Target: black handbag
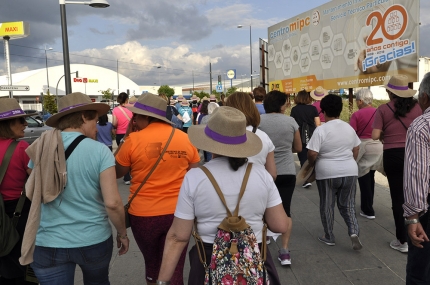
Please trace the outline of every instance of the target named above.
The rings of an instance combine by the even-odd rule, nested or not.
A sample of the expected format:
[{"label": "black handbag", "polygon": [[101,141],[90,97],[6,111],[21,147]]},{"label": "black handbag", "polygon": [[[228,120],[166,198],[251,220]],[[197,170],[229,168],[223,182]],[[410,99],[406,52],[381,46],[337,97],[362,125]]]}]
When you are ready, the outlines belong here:
[{"label": "black handbag", "polygon": [[303,122],[301,128],[301,133],[300,131],[301,136],[301,140],[303,144],[308,144],[312,135],[312,132],[310,130],[309,124],[308,124],[305,122]]}]

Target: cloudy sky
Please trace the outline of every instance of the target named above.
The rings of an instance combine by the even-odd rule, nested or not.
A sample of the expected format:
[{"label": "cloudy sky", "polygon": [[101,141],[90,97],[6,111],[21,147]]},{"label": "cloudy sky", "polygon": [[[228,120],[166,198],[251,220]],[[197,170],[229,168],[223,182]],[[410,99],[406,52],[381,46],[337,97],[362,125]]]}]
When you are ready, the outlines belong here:
[{"label": "cloudy sky", "polygon": [[[119,72],[130,78],[140,85],[152,85],[156,84],[183,85],[190,84],[193,78],[198,83],[209,79],[209,63],[212,63],[213,75],[225,73],[227,69],[236,68],[238,75],[250,76],[249,26],[252,25],[253,69],[259,74],[258,38],[267,39],[267,27],[324,4],[328,0],[270,0],[262,1],[250,0],[246,1],[236,0],[227,1],[211,0],[108,0],[111,6],[106,9],[96,9],[82,5],[66,5],[71,63],[83,63],[92,64],[116,70],[117,60],[119,61]],[[19,21],[27,21],[30,25],[31,34],[28,38],[10,41],[10,49],[13,73],[45,67],[45,45],[54,49],[48,52],[48,65],[53,66],[62,64],[62,50],[60,12],[59,3],[55,0],[2,0],[0,4],[0,22]],[[420,56],[430,56],[430,41],[424,35],[430,34],[430,0],[421,0],[421,31]],[[0,46],[0,76],[6,74],[3,46]],[[242,29],[236,28],[239,24],[244,25]]]}]

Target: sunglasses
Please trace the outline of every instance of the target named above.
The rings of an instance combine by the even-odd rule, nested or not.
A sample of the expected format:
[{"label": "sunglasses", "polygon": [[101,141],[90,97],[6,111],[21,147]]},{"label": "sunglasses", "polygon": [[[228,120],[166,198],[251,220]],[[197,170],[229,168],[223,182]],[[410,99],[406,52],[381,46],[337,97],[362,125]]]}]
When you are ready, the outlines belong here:
[{"label": "sunglasses", "polygon": [[21,118],[18,118],[19,123],[21,124],[25,124],[26,123],[26,119],[23,117],[19,117]]}]

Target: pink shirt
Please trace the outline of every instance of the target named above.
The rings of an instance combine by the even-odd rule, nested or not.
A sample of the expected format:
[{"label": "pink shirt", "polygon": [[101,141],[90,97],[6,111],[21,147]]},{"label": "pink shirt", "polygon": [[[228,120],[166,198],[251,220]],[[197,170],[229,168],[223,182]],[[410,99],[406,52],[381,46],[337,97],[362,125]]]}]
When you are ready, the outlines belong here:
[{"label": "pink shirt", "polygon": [[[133,114],[133,113],[126,108],[121,106],[118,106],[113,109],[112,113],[117,119],[117,129],[116,133],[119,134],[125,134],[129,123],[129,120],[132,118]],[[121,110],[122,109],[128,115],[128,119],[125,115]]]},{"label": "pink shirt", "polygon": [[[386,104],[379,106],[375,114],[375,118],[372,126],[374,130],[375,129],[381,129],[384,133],[384,138],[383,149],[401,148],[405,148],[406,135],[407,131],[400,121],[394,117],[394,114]],[[419,116],[422,115],[422,111],[418,103],[417,103],[410,112],[406,114],[406,117],[400,117],[400,119],[406,127],[409,127],[413,120]],[[395,112],[394,101],[390,101],[388,104]]]},{"label": "pink shirt", "polygon": [[[2,182],[0,185],[0,192],[2,196],[5,201],[18,199],[20,196],[24,186],[27,178],[27,174],[28,164],[30,159],[25,151],[29,144],[24,141],[20,141],[16,147]],[[2,161],[8,147],[13,140],[11,139],[0,139],[0,161]]]},{"label": "pink shirt", "polygon": [[372,131],[372,127],[375,116],[376,108],[372,107],[365,107],[367,108],[363,108],[352,114],[350,121],[350,124],[352,128],[356,131],[357,136],[361,139],[370,139],[371,137]]},{"label": "pink shirt", "polygon": [[321,122],[325,122],[325,119],[324,115],[321,111],[320,104],[321,101],[316,101],[311,105],[315,106],[318,112],[319,116]]}]

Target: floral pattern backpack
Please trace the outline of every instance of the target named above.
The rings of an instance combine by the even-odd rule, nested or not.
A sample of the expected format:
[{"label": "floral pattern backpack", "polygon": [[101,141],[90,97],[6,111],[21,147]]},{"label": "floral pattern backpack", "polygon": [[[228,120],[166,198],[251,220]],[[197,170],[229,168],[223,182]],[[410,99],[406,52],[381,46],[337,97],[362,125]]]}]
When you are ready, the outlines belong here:
[{"label": "floral pattern backpack", "polygon": [[213,185],[225,207],[227,212],[227,216],[218,227],[218,230],[214,240],[212,253],[209,266],[207,263],[202,241],[196,230],[196,224],[193,233],[198,251],[199,257],[205,269],[205,285],[213,284],[214,285],[259,285],[270,284],[267,272],[264,263],[266,256],[266,235],[267,227],[264,223],[263,232],[263,238],[262,251],[260,251],[256,237],[252,229],[246,222],[244,218],[238,215],[240,201],[243,196],[250,173],[253,164],[249,162],[242,184],[237,205],[233,215],[228,208],[224,196],[213,176],[205,166],[200,167],[205,173]]}]

